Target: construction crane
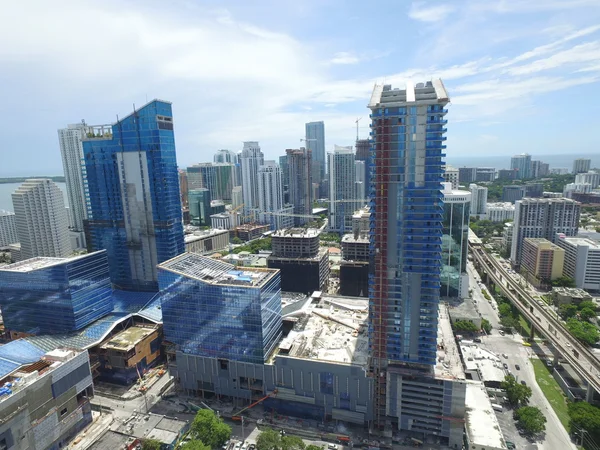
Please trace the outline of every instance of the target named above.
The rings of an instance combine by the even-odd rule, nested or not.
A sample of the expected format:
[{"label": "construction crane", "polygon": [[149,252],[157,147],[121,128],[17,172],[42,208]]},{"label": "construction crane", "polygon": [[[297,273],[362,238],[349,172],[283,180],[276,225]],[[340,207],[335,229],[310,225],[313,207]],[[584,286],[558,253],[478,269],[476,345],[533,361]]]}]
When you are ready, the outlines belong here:
[{"label": "construction crane", "polygon": [[232,416],[232,420],[239,421],[243,420],[241,414],[245,411],[252,408],[258,404],[269,398],[277,395],[278,390],[274,389],[273,391],[269,393],[265,396],[246,407],[239,411],[235,414]]},{"label": "construction crane", "polygon": [[359,122],[362,118],[362,117],[355,119],[356,127],[356,139],[358,142],[359,138]]}]

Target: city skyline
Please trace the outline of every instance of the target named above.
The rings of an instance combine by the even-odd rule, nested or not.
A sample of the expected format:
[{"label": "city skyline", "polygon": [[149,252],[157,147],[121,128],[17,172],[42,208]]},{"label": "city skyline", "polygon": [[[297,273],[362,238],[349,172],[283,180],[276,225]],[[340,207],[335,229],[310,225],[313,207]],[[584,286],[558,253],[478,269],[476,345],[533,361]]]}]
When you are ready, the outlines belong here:
[{"label": "city skyline", "polygon": [[[28,166],[29,175],[60,173],[60,156],[46,149],[56,148],[56,129],[83,119],[92,124],[122,115],[151,97],[168,98],[176,104],[179,166],[208,161],[219,148],[238,150],[244,140],[260,140],[267,159],[275,159],[283,149],[298,147],[306,122],[325,121],[327,152],[336,144],[349,145],[356,139],[355,119],[363,117],[359,124],[360,137],[368,136],[366,98],[376,80],[400,86],[403,80],[443,77],[454,104],[449,118],[456,124],[447,137],[452,156],[469,155],[485,147],[487,155],[531,153],[595,152],[593,137],[593,105],[600,68],[597,63],[600,45],[599,9],[597,2],[582,0],[574,2],[542,2],[535,0],[523,5],[515,1],[482,5],[468,1],[439,6],[430,2],[415,2],[372,9],[365,5],[342,9],[336,1],[325,4],[310,2],[289,7],[268,1],[250,9],[244,4],[226,3],[217,9],[182,2],[170,10],[158,5],[133,2],[125,6],[109,2],[89,7],[64,0],[65,9],[40,2],[8,5],[7,14],[15,18],[0,34],[15,45],[0,55],[7,92],[7,107],[2,118],[6,126],[5,145],[14,156],[3,165],[3,175],[20,174],[21,167]],[[396,23],[419,40],[402,52],[402,62],[399,66],[394,27],[384,27],[378,46],[365,36],[368,28],[359,26],[358,17],[365,23]],[[98,29],[110,23],[110,39],[98,40]],[[166,39],[153,39],[153,31],[159,22]],[[111,66],[102,63],[104,52],[120,62]],[[42,19],[48,31],[41,40],[37,21]],[[124,56],[122,42],[139,43]],[[225,50],[230,53],[226,64],[215,64]],[[73,59],[72,52],[88,55],[91,47],[95,56]],[[574,106],[567,118],[558,113],[567,107]],[[209,104],[217,109],[208,114],[202,105]],[[201,42],[218,42],[218,46],[201,46]],[[32,108],[29,98],[44,106]],[[22,57],[22,64],[10,64]]]}]

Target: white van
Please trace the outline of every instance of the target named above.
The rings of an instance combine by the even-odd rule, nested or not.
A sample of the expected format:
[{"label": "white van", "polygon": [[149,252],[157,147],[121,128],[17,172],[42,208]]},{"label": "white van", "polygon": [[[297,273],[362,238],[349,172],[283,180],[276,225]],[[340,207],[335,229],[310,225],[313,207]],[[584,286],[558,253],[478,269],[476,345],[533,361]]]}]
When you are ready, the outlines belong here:
[{"label": "white van", "polygon": [[502,412],[503,410],[503,406],[499,404],[491,403],[492,407],[495,411]]}]

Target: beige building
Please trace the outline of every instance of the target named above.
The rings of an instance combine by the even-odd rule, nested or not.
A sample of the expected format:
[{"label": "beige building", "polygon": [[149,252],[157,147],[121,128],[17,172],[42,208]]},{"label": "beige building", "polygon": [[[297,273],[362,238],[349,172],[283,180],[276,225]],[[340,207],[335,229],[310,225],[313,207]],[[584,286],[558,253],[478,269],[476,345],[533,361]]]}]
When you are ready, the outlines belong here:
[{"label": "beige building", "polygon": [[[565,253],[563,249],[544,238],[525,238],[523,243],[522,264],[522,269],[528,273],[530,278],[529,281],[539,285],[542,281],[546,283],[562,276],[563,272]],[[532,275],[536,280],[531,280]]]}]

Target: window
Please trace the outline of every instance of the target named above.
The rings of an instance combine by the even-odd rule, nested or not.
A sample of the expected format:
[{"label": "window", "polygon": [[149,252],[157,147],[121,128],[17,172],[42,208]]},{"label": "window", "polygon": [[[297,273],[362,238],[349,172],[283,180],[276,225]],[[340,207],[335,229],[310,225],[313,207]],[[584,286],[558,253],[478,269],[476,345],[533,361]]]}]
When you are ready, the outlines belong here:
[{"label": "window", "polygon": [[63,408],[60,413],[61,417],[65,415],[67,412],[67,408]]}]

